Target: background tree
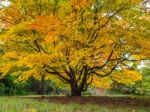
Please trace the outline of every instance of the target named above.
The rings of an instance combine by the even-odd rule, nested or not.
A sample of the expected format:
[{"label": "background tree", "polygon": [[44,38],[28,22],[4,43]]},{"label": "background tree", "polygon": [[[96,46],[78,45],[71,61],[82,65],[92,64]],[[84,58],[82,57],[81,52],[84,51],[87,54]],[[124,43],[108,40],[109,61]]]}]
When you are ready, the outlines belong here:
[{"label": "background tree", "polygon": [[141,67],[140,73],[141,71],[143,78],[142,76],[142,81],[140,81],[140,82],[136,84],[134,88],[135,88],[135,94],[144,95],[150,95],[150,71],[149,67],[150,65],[148,60],[147,62],[146,60],[145,65],[142,69]]},{"label": "background tree", "polygon": [[5,51],[6,52],[2,57],[1,71],[3,74],[2,76],[12,69],[16,72],[13,68],[25,66],[27,69],[20,72],[17,71],[18,79],[23,81],[32,76],[38,79],[44,75],[48,79],[58,81],[59,84],[63,82],[70,85],[72,96],[80,96],[84,90],[85,92],[89,85],[100,87],[109,88],[112,82],[112,79],[118,81],[116,82],[131,83],[141,79],[141,75],[127,66],[129,62],[142,59],[148,56],[147,50],[150,48],[149,43],[149,24],[144,13],[144,7],[141,3],[141,0],[116,0],[112,1],[104,0],[46,0],[32,0],[28,2],[25,0],[16,0],[11,2],[11,6],[6,8],[1,11],[1,20],[8,25],[7,31],[2,34],[1,39],[4,43]]},{"label": "background tree", "polygon": [[122,83],[118,83],[120,82],[114,81],[112,84],[112,88],[109,90],[108,91],[109,94],[126,94],[130,95],[128,94],[133,95],[150,95],[150,73],[149,64],[149,60],[143,62],[144,64],[143,66],[139,67],[141,65],[138,65],[134,63],[132,64],[132,68],[138,70],[142,75],[142,80],[140,80],[130,84]]}]

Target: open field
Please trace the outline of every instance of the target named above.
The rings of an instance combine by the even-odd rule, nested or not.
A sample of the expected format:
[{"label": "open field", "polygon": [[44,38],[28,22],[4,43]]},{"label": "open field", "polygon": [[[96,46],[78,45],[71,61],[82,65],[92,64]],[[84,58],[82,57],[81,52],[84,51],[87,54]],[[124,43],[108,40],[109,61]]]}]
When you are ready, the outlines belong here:
[{"label": "open field", "polygon": [[[119,103],[117,99],[119,99],[120,98],[116,98],[116,103],[118,102],[118,105],[115,105],[113,103],[109,98],[104,97],[104,98],[96,97],[92,99],[92,97],[82,98],[72,97],[74,98],[68,97],[42,97],[36,98],[39,100],[35,100],[31,98],[25,98],[7,97],[0,97],[0,112],[150,112],[150,107],[147,105],[141,105],[140,107],[140,104],[138,105],[130,104],[132,101],[134,102],[138,102],[138,100],[134,101],[136,99],[134,99],[128,103],[131,105],[130,106],[126,105],[127,103],[125,99],[125,103],[126,102],[124,105],[122,104],[119,105],[120,101]],[[96,105],[97,102],[96,101],[94,105],[95,98],[103,102]],[[150,100],[146,98],[147,99],[143,100],[143,103],[148,103],[148,100],[150,103]],[[109,104],[104,103],[106,100],[108,103]],[[142,103],[141,101],[140,103]],[[103,100],[100,100],[101,99]],[[88,103],[85,103],[86,102]]]},{"label": "open field", "polygon": [[141,106],[150,107],[150,97],[142,97],[126,96],[100,96],[102,97],[98,96],[93,96],[77,97],[72,97],[58,96],[48,97],[46,96],[40,97],[32,96],[34,97],[30,97],[28,98],[36,99],[40,101],[44,101],[45,100],[51,102],[49,103],[53,102],[65,104],[75,103],[82,104],[90,104],[103,105],[107,105],[118,106],[118,105],[122,106],[126,105],[124,106],[133,106],[131,107],[135,106],[136,107]]}]

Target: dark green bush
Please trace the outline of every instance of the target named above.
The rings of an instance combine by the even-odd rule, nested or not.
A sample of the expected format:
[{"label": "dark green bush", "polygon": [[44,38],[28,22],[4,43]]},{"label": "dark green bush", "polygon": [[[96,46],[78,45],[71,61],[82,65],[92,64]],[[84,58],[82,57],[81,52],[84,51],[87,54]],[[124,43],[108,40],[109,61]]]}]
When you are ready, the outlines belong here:
[{"label": "dark green bush", "polygon": [[5,85],[1,83],[0,84],[0,95],[4,95],[5,93]]}]

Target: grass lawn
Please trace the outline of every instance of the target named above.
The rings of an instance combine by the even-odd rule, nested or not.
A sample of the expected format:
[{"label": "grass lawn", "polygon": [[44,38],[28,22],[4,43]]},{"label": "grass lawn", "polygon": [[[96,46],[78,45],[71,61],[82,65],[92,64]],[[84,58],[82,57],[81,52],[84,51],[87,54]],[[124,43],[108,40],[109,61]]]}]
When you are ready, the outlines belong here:
[{"label": "grass lawn", "polygon": [[124,106],[120,107],[121,106],[115,106],[109,105],[103,106],[91,104],[74,104],[72,103],[68,104],[52,103],[45,101],[41,101],[33,100],[25,98],[6,97],[5,97],[0,97],[0,112],[150,112],[150,107],[128,107]]}]

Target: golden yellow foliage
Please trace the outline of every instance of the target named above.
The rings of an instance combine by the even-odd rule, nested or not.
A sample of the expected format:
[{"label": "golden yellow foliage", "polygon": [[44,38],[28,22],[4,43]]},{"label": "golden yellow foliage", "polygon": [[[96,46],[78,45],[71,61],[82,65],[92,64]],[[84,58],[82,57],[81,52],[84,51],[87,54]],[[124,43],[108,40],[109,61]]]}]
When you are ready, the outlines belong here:
[{"label": "golden yellow foliage", "polygon": [[30,70],[29,70],[25,72],[24,71],[20,77],[19,75],[18,81],[26,81],[32,76],[37,79],[40,79],[41,77],[38,71],[34,69]]},{"label": "golden yellow foliage", "polygon": [[[48,0],[39,2],[34,0],[30,0],[27,4],[25,0],[18,0],[12,3],[11,7],[9,7],[0,12],[6,20],[8,19],[13,22],[14,25],[10,25],[0,36],[0,40],[4,42],[4,48],[5,52],[2,56],[0,71],[6,74],[8,72],[15,66],[23,66],[29,68],[19,75],[19,80],[25,81],[32,76],[39,79],[44,75],[46,79],[54,80],[59,83],[64,82],[70,85],[72,93],[72,95],[81,95],[81,92],[85,90],[90,85],[102,88],[110,88],[113,80],[125,84],[130,84],[141,79],[141,75],[137,72],[128,68],[128,64],[133,60],[139,60],[150,56],[147,52],[150,48],[149,40],[150,24],[142,9],[144,8],[140,4],[140,0],[116,0],[107,2],[106,0],[97,1],[93,0],[76,0],[62,1]],[[120,71],[115,68],[120,67]],[[17,14],[12,15],[15,11]],[[7,16],[7,12],[9,12]]]},{"label": "golden yellow foliage", "polygon": [[17,59],[18,58],[18,54],[17,56],[16,52],[12,51],[14,52],[9,52],[3,55],[3,58],[12,59]]},{"label": "golden yellow foliage", "polygon": [[111,77],[98,78],[100,77],[94,77],[93,81],[92,86],[104,89],[110,89],[111,88],[111,84],[112,82],[110,78]]},{"label": "golden yellow foliage", "polygon": [[142,80],[142,76],[139,72],[131,70],[126,70],[128,69],[124,70],[120,72],[119,71],[114,73],[112,77],[113,77],[113,79],[117,81],[119,83],[128,84],[132,84],[137,81]]},{"label": "golden yellow foliage", "polygon": [[93,0],[71,0],[72,5],[76,8],[78,9],[83,8],[85,8],[91,6],[92,1],[91,3],[91,1]]}]

